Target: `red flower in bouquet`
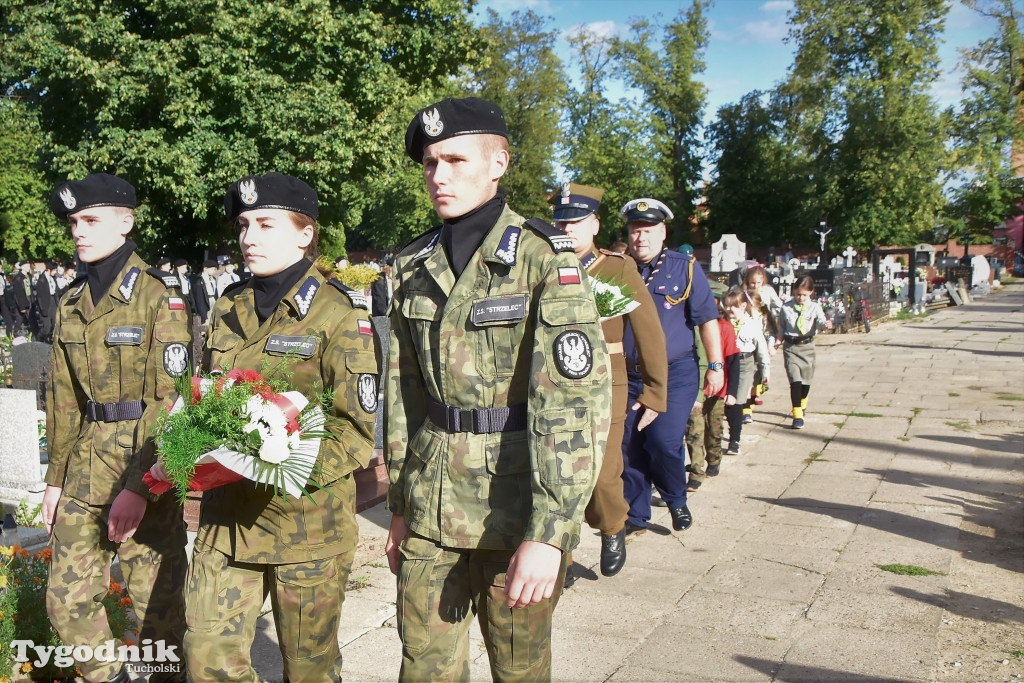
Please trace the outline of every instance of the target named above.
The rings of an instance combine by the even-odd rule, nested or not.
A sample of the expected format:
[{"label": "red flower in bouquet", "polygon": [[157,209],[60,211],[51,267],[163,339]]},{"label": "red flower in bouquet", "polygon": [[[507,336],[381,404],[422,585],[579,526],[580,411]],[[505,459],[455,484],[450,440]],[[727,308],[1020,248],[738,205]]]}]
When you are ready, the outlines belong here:
[{"label": "red flower in bouquet", "polygon": [[258,371],[234,369],[223,375],[186,378],[179,389],[192,400],[187,405],[181,398],[161,419],[157,428],[157,451],[169,481],[160,481],[148,472],[143,479],[154,493],[160,494],[174,487],[182,500],[189,490],[200,491],[247,479],[297,497],[303,494],[315,469],[320,440],[330,435],[323,429],[326,419],[322,406],[334,402],[328,393],[313,402],[298,392],[288,391],[285,381],[268,379]]}]

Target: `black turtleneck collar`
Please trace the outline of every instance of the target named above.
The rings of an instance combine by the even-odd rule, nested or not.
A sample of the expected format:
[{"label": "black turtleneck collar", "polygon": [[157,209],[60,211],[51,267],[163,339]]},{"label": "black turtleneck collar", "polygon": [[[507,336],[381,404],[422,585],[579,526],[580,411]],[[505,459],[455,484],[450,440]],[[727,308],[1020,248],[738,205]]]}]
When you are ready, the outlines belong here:
[{"label": "black turtleneck collar", "polygon": [[504,188],[499,187],[496,196],[463,216],[445,221],[443,229],[444,244],[451,268],[457,278],[461,275],[470,260],[504,209],[506,194]]},{"label": "black turtleneck collar", "polygon": [[86,274],[93,306],[96,306],[112,285],[116,277],[124,267],[131,255],[137,249],[137,245],[130,239],[126,239],[125,243],[105,258],[92,263],[86,264]]},{"label": "black turtleneck collar", "polygon": [[300,260],[277,273],[268,276],[260,277],[253,276],[250,281],[254,294],[255,307],[258,319],[261,325],[271,316],[284,297],[312,265],[311,261],[302,257]]}]

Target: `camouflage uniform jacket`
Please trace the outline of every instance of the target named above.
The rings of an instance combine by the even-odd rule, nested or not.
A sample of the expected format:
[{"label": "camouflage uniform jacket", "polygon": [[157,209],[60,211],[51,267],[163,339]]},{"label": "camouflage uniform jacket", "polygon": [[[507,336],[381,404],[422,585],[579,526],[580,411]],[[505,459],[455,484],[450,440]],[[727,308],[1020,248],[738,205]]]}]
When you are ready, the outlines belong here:
[{"label": "camouflage uniform jacket", "polygon": [[667,410],[667,391],[668,369],[665,337],[655,304],[632,259],[616,252],[601,249],[596,252],[592,251],[581,258],[581,262],[589,274],[609,283],[626,287],[634,300],[639,302],[639,306],[631,312],[602,322],[602,329],[606,343],[610,346],[617,344],[620,352],[611,354],[611,366],[614,386],[626,386],[628,382],[625,358],[621,350],[627,322],[634,330],[644,388],[637,399],[644,405],[661,414]]},{"label": "camouflage uniform jacket", "polygon": [[322,440],[317,463],[320,469],[317,486],[308,485],[309,497],[274,496],[272,490],[245,480],[204,492],[198,541],[242,562],[285,564],[304,562],[342,554],[356,545],[358,532],[355,516],[355,485],[351,472],[367,465],[372,455],[375,417],[378,395],[379,356],[373,330],[365,310],[352,307],[351,299],[326,281],[312,264],[262,325],[258,322],[252,286],[237,284],[225,291],[214,307],[202,364],[203,370],[256,369],[272,377],[286,377],[290,388],[314,399],[326,390],[334,389],[334,419],[326,427],[336,437]]},{"label": "camouflage uniform jacket", "polygon": [[[578,544],[581,518],[596,480],[610,422],[611,399],[610,368],[592,293],[569,242],[549,226],[534,228],[506,207],[456,282],[437,229],[417,239],[396,258],[385,408],[386,430],[385,455],[389,470],[388,508],[404,517],[409,530],[452,548],[514,549],[524,540],[541,541],[568,551]],[[463,409],[526,406],[526,430],[484,434],[447,431],[427,418],[428,399]],[[566,362],[567,339],[575,356]]]},{"label": "camouflage uniform jacket", "polygon": [[[191,347],[190,312],[174,277],[164,272],[158,276],[133,252],[97,305],[93,308],[90,287],[84,277],[74,283],[58,305],[51,359],[50,398],[47,407],[47,431],[50,463],[44,480],[50,485],[62,487],[66,495],[92,505],[109,505],[124,488],[152,498],[142,478],[156,460],[153,435],[158,415],[176,399],[175,377],[192,371],[188,351]],[[144,406],[141,419],[106,422],[86,419],[87,401],[105,404],[141,400]]]}]

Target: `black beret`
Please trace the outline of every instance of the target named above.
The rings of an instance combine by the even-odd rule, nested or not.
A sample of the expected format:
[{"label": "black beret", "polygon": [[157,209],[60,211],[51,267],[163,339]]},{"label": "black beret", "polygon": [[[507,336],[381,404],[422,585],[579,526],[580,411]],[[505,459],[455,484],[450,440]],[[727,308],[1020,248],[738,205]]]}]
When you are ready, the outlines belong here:
[{"label": "black beret", "polygon": [[105,173],[94,173],[79,181],[69,181],[59,186],[52,195],[50,201],[50,209],[58,218],[65,219],[70,214],[92,207],[109,206],[135,208],[137,204],[135,189],[130,183],[118,177]]},{"label": "black beret", "polygon": [[225,211],[229,220],[234,220],[242,212],[254,209],[264,208],[279,209],[301,213],[314,219],[318,217],[318,201],[316,192],[310,185],[295,177],[275,172],[260,176],[246,176],[232,184],[228,189],[224,202]]},{"label": "black beret", "polygon": [[155,266],[159,267],[166,264],[172,263],[169,257],[164,256],[156,260]]},{"label": "black beret", "polygon": [[188,264],[187,260],[183,258],[178,258],[180,259],[176,259],[173,263],[173,266],[177,268],[184,265],[188,265]]},{"label": "black beret", "polygon": [[58,266],[56,262],[52,261],[46,261],[45,266],[46,270],[53,270],[58,268]]},{"label": "black beret", "polygon": [[425,147],[436,142],[461,135],[486,134],[493,134],[508,138],[508,133],[503,112],[495,103],[479,98],[470,97],[461,99],[449,98],[420,110],[414,117],[407,128],[405,143],[407,155],[418,163],[422,163],[423,151]]},{"label": "black beret", "polygon": [[202,266],[203,268],[214,267],[214,268],[218,266],[218,263],[216,259],[212,259],[208,258],[209,259],[205,259]]}]

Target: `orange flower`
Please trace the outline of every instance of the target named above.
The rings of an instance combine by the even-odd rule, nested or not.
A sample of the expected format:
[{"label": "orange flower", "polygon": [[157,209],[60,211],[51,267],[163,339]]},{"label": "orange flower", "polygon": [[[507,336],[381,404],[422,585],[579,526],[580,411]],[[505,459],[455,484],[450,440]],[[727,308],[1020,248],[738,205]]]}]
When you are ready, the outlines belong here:
[{"label": "orange flower", "polygon": [[17,548],[16,551],[19,557],[23,559],[28,559],[29,555],[28,551],[23,548]]},{"label": "orange flower", "polygon": [[110,580],[109,591],[120,594],[123,590],[122,586],[114,580]]},{"label": "orange flower", "polygon": [[122,607],[128,607],[132,605],[132,601],[130,597],[126,596],[120,599],[119,604]]},{"label": "orange flower", "polygon": [[26,674],[30,673],[33,669],[31,662],[24,662],[20,668],[22,674]]},{"label": "orange flower", "polygon": [[34,558],[42,561],[48,564],[50,563],[52,556],[52,548],[44,548],[35,554]]}]

